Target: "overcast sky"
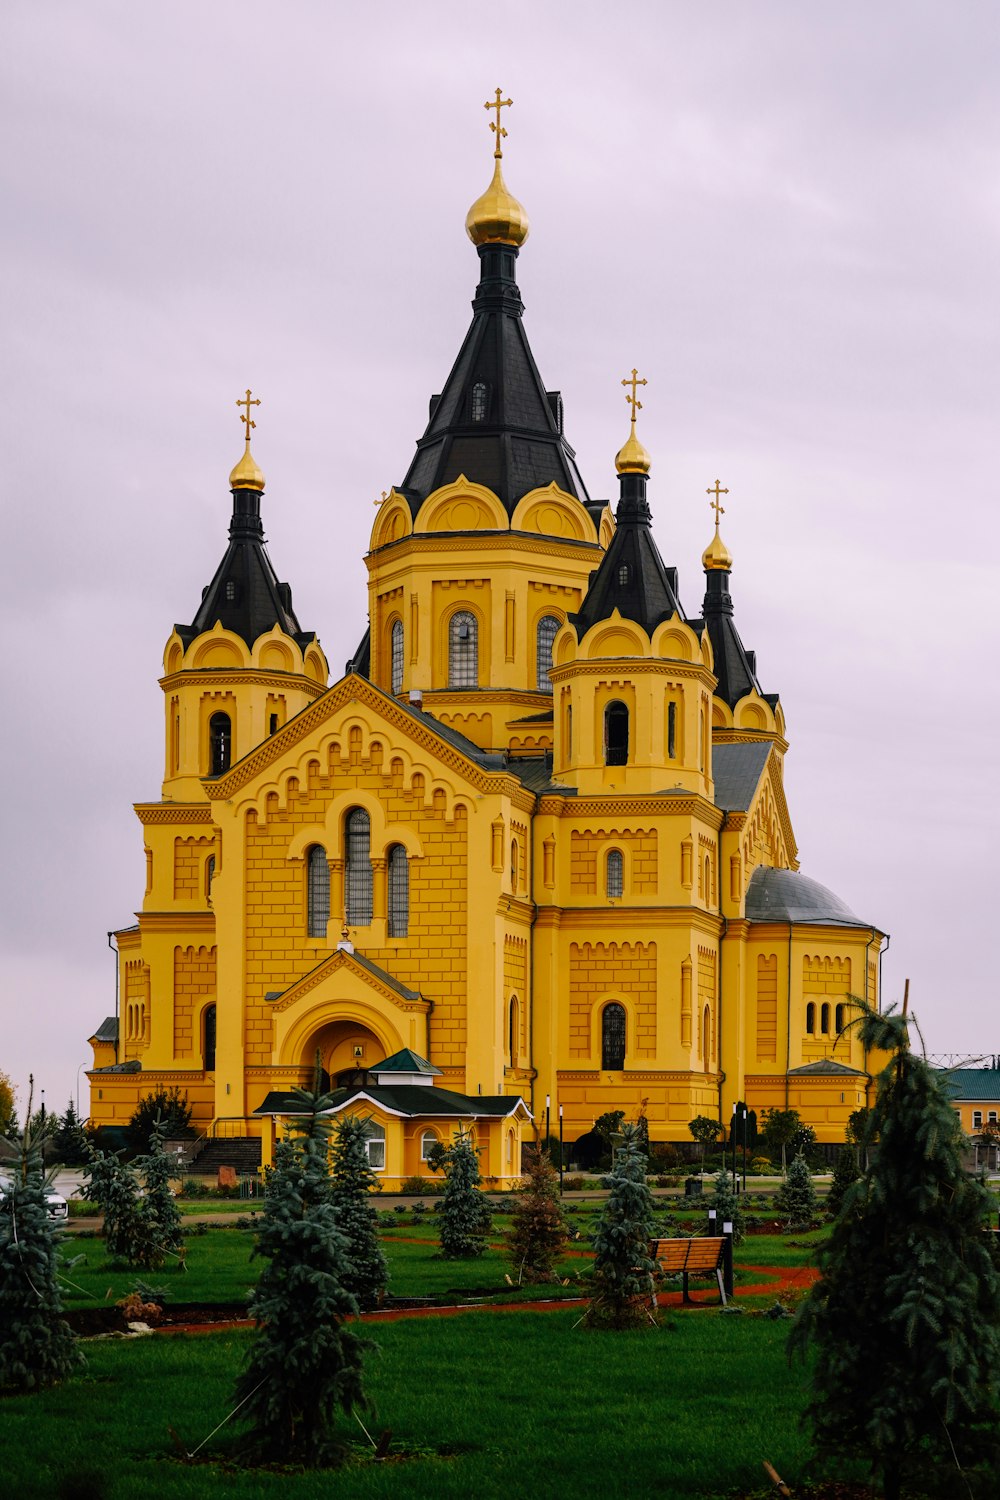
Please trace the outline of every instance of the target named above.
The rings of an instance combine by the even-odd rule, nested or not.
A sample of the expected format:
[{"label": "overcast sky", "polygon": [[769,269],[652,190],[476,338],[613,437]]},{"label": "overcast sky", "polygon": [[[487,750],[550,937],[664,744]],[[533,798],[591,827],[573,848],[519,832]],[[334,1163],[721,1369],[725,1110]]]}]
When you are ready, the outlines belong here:
[{"label": "overcast sky", "polygon": [[529,337],[546,385],[564,392],[566,429],[592,496],[615,496],[614,454],[628,432],[620,379],[635,365],[647,377],[640,433],[651,454],[654,531],[690,614],[701,611],[701,553],[713,533],[705,489],[718,477],[730,491],[722,531],[733,556],[737,626],[788,719],[787,791],[803,869],[892,936],[883,969],[885,999],[899,998],[905,976],[932,1052],[1000,1052],[994,937],[998,740],[996,608],[1000,75],[1000,8],[990,0],[815,4],[794,0],[633,0],[628,4],[509,0],[499,5],[172,0],[171,5],[7,0],[0,21],[0,411],[6,544],[2,556],[5,837],[0,1065],[24,1088],[31,1068],[61,1110],[92,1054],[85,1040],[114,1006],[114,963],[105,934],[132,921],[144,888],[143,837],[130,805],[159,796],[163,765],[162,650],[174,621],[190,621],[227,542],[229,470],[242,450],[235,398],[249,385],[261,400],[253,451],[268,480],[263,509],[271,556],[305,627],[317,631],[337,676],[366,625],[366,551],[377,495],[401,480],[469,321],[478,263],[462,225],[493,167],[485,102],[498,84],[513,98],[504,170],[533,225],[518,267]]}]

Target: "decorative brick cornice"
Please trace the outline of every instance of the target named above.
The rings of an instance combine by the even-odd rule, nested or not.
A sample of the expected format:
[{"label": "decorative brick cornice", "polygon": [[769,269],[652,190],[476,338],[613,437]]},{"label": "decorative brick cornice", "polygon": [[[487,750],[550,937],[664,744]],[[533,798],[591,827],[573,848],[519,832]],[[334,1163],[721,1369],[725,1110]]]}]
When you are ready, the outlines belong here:
[{"label": "decorative brick cornice", "polygon": [[703,662],[691,662],[667,658],[637,656],[626,658],[578,658],[549,670],[550,680],[556,685],[574,676],[603,676],[628,682],[637,675],[646,674],[692,678],[700,678],[706,685],[715,683],[716,679],[710,668]]},{"label": "decorative brick cornice", "polygon": [[204,804],[180,804],[162,802],[134,804],[134,809],[139,820],[143,825],[168,824],[210,824],[214,821],[211,807]]},{"label": "decorative brick cornice", "polygon": [[387,542],[365,555],[365,560],[370,572],[383,568],[389,551],[396,550],[395,562],[412,552],[419,554],[443,554],[447,549],[441,544],[449,539],[461,545],[455,549],[464,552],[492,552],[510,548],[513,542],[516,552],[550,556],[565,551],[568,556],[579,555],[580,551],[593,554],[598,561],[603,556],[604,548],[599,542],[573,538],[544,536],[540,533],[511,530],[501,531],[463,532],[417,532]]},{"label": "decorative brick cornice", "polygon": [[165,912],[141,912],[137,914],[141,932],[170,932],[203,934],[215,937],[215,916],[213,912],[205,912],[178,910]]},{"label": "decorative brick cornice", "polygon": [[537,811],[539,815],[548,815],[563,819],[580,818],[590,821],[615,817],[645,818],[668,816],[695,816],[716,831],[722,826],[723,812],[706,798],[697,793],[683,793],[676,796],[665,796],[660,792],[642,796],[628,797],[609,797],[603,794],[562,796],[543,794],[539,800]]},{"label": "decorative brick cornice", "polygon": [[159,679],[159,684],[165,692],[182,686],[209,687],[246,685],[272,687],[285,691],[290,687],[297,688],[315,698],[327,690],[324,685],[303,674],[248,668],[226,667],[217,669],[203,668],[174,672]]}]

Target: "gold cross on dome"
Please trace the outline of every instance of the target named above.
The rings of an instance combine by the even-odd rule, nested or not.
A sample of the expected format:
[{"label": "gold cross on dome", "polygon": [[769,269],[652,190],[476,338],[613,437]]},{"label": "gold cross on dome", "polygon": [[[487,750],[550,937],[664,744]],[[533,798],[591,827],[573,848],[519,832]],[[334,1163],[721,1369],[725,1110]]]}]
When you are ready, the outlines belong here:
[{"label": "gold cross on dome", "polygon": [[729,490],[720,486],[719,480],[717,479],[714,486],[707,489],[706,493],[715,497],[710,503],[710,508],[714,508],[716,515],[716,528],[718,529],[720,516],[725,513],[725,508],[721,505],[720,498],[721,495],[728,495]]},{"label": "gold cross on dome", "polygon": [[637,370],[633,367],[630,378],[622,379],[621,384],[625,387],[631,387],[631,392],[626,392],[626,401],[631,405],[631,421],[635,423],[637,411],[642,409],[642,402],[638,400],[636,392],[639,385],[645,386],[648,382],[646,378],[638,378]]},{"label": "gold cross on dome", "polygon": [[247,387],[245,398],[236,400],[237,407],[246,407],[246,412],[241,414],[239,419],[245,424],[245,436],[248,444],[250,440],[250,431],[256,427],[255,421],[251,418],[250,411],[251,406],[259,406],[261,403],[259,399],[251,399],[251,390]]},{"label": "gold cross on dome", "polygon": [[494,155],[498,159],[502,157],[502,138],[507,137],[507,132],[501,123],[501,108],[506,107],[512,107],[512,98],[502,99],[502,90],[498,86],[495,92],[496,96],[494,101],[486,101],[484,107],[487,111],[496,110],[496,122],[490,122],[490,128],[496,137],[496,147]]},{"label": "gold cross on dome", "polygon": [[381,507],[389,497],[387,491],[383,490],[380,497],[372,502],[375,507]]}]

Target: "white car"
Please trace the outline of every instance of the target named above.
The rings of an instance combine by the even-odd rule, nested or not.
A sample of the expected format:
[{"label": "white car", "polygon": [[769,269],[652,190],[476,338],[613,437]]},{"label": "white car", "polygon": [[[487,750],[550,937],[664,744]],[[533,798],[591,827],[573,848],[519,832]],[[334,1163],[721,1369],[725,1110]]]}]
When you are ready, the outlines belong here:
[{"label": "white car", "polygon": [[[47,1210],[49,1219],[55,1222],[60,1222],[68,1219],[68,1206],[66,1198],[53,1190],[47,1190],[46,1195]],[[10,1185],[9,1180],[0,1181],[0,1209],[3,1203]]]}]

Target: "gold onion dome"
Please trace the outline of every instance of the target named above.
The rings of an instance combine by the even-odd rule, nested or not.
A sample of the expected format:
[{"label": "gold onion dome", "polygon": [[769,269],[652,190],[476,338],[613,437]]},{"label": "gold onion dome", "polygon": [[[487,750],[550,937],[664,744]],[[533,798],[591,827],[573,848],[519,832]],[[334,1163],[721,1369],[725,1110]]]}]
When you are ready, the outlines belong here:
[{"label": "gold onion dome", "polygon": [[253,457],[251,452],[249,439],[247,439],[244,454],[231,472],[229,478],[230,489],[246,489],[263,491],[265,486],[264,476]]},{"label": "gold onion dome", "polygon": [[496,243],[520,247],[528,236],[529,223],[526,211],[507,189],[502,173],[499,155],[495,160],[493,178],[487,190],[473,203],[466,216],[466,231],[475,245]]},{"label": "gold onion dome", "polygon": [[637,473],[648,474],[651,466],[651,458],[649,452],[637,438],[635,428],[635,420],[633,417],[630,435],[626,442],[616,455],[615,462],[616,469],[619,474]]},{"label": "gold onion dome", "polygon": [[732,567],[732,556],[721,538],[717,521],[715,535],[711,543],[705,550],[702,557],[703,566],[706,571],[730,571]]}]

